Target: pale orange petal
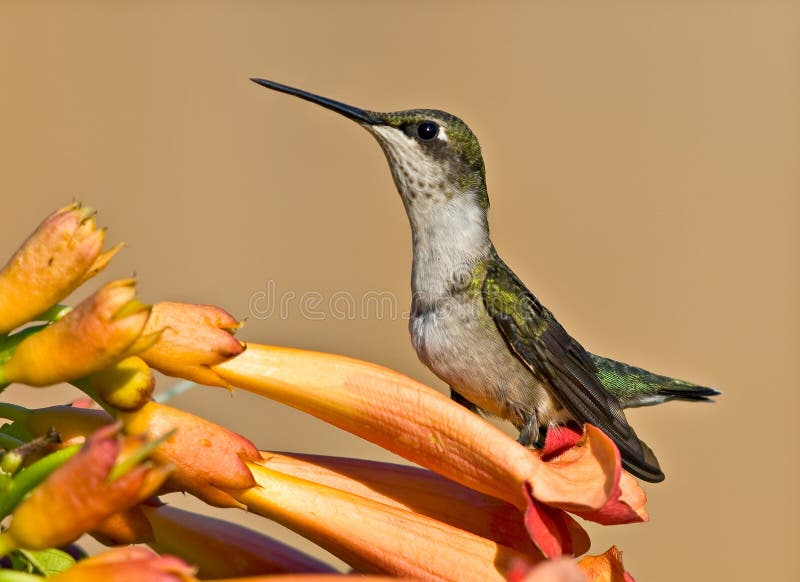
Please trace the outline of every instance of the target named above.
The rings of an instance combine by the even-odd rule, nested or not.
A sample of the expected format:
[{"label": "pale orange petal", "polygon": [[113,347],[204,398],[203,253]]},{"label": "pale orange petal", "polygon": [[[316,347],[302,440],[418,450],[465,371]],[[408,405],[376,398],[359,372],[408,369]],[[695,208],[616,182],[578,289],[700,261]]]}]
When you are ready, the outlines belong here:
[{"label": "pale orange petal", "polygon": [[[350,458],[292,453],[261,452],[263,460],[258,464],[277,471],[355,494],[388,505],[416,512],[510,547],[524,553],[534,553],[539,559],[541,555],[533,545],[523,522],[523,516],[517,508],[509,503],[465,487],[428,470],[402,465]],[[588,546],[575,552],[582,553],[588,550]]]},{"label": "pale orange petal", "polygon": [[259,486],[238,494],[237,498],[248,506],[249,510],[279,522],[321,546],[363,573],[387,573],[426,580],[481,581],[502,580],[511,559],[522,555],[506,547],[422,515],[379,503],[339,490],[250,464]]},{"label": "pale orange petal", "polygon": [[309,573],[336,572],[333,568],[297,550],[264,535],[236,524],[183,510],[167,505],[159,507],[142,507],[151,525],[155,538],[151,545],[157,552],[176,555],[198,568],[198,575],[203,578],[212,578],[224,576],[244,576],[260,574],[294,572]]}]

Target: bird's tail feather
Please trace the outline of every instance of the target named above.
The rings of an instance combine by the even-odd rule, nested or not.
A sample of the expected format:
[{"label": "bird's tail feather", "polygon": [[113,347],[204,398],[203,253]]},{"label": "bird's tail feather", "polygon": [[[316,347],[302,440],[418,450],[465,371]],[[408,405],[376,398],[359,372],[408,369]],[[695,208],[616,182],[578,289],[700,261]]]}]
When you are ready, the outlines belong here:
[{"label": "bird's tail feather", "polygon": [[597,369],[597,377],[608,391],[618,398],[623,408],[627,408],[659,404],[670,400],[699,401],[711,401],[712,397],[721,394],[718,390],[677,379],[652,373],[646,370],[604,357],[589,354]]}]

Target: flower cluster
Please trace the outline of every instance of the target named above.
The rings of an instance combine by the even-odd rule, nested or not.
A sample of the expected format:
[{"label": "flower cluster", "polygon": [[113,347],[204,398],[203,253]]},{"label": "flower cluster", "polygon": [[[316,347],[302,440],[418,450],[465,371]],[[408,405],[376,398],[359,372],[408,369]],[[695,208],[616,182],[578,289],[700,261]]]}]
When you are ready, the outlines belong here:
[{"label": "flower cluster", "polygon": [[[213,506],[244,509],[287,526],[344,560],[362,580],[397,579],[479,581],[631,580],[615,547],[600,555],[574,559],[589,550],[589,537],[572,515],[609,525],[646,521],[645,498],[635,479],[621,469],[619,451],[601,431],[587,424],[582,431],[552,430],[544,451],[533,452],[431,388],[392,370],[343,356],[241,342],[233,336],[241,323],[217,307],[166,302],[149,305],[137,300],[134,279],[111,281],[73,308],[58,303],[103,268],[120,247],[103,250],[105,231],[96,227],[92,211],[74,203],[47,218],[0,272],[0,386],[15,382],[38,388],[69,381],[100,407],[70,405],[31,409],[0,402],[0,416],[10,421],[0,428],[0,517],[6,524],[0,536],[2,565],[33,581],[46,574],[58,581],[137,579],[159,581],[210,579],[318,580],[349,576],[286,545],[237,524],[178,509],[160,501],[158,495],[173,491],[187,492]],[[262,450],[247,439],[219,425],[153,399],[154,370],[205,385],[247,390],[295,407],[394,452],[418,466]],[[86,532],[113,549],[87,558],[74,544]]]}]

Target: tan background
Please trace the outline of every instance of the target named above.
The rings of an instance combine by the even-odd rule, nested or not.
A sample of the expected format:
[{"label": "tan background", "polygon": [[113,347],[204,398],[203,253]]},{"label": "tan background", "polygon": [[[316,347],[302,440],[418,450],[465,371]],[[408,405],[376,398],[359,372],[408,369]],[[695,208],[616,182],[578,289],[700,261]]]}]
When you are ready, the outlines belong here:
[{"label": "tan background", "polygon": [[[138,274],[142,298],[216,303],[245,318],[250,298],[274,281],[276,293],[318,291],[328,300],[339,290],[357,297],[370,290],[394,292],[403,311],[409,298],[410,230],[381,152],[366,132],[334,114],[250,84],[248,77],[263,76],[376,110],[437,107],[462,115],[481,138],[489,177],[493,237],[502,254],[569,330],[591,350],[721,388],[726,394],[715,406],[673,404],[629,413],[631,421],[659,455],[668,480],[648,489],[651,524],[591,530],[597,552],[616,542],[625,552],[625,563],[640,581],[794,579],[798,569],[798,224],[800,133],[800,13],[788,3],[754,2],[561,2],[472,4],[201,2],[3,2],[0,6],[0,250],[7,256],[44,215],[75,197],[100,210],[99,223],[110,226],[109,239],[129,244],[104,277]],[[245,339],[339,352],[385,364],[444,389],[416,360],[402,317],[307,318],[292,303],[286,317],[248,318]],[[384,452],[292,410],[243,394],[198,388],[175,403],[234,428],[266,448],[390,458]],[[17,402],[60,402],[73,394],[57,389],[32,393],[10,389]],[[272,525],[267,530],[297,541]]]}]

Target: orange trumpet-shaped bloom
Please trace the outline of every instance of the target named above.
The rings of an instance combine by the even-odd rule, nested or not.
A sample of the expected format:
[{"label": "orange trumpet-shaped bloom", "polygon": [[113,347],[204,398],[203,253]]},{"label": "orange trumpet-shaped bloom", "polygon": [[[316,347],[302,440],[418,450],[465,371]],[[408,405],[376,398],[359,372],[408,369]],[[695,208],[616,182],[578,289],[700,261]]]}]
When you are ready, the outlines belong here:
[{"label": "orange trumpet-shaped bloom", "polygon": [[183,510],[167,505],[156,507],[142,506],[142,510],[151,525],[154,538],[149,544],[158,552],[176,555],[198,568],[198,577],[207,578],[249,576],[261,574],[294,572],[307,573],[325,573],[336,572],[332,567],[286,545],[264,535],[236,524]]},{"label": "orange trumpet-shaped bloom", "polygon": [[480,581],[503,580],[511,560],[523,555],[505,546],[422,515],[380,503],[343,491],[301,479],[251,463],[258,486],[238,493],[236,497],[252,511],[281,523],[331,552],[362,573],[387,573],[427,580]]},{"label": "orange trumpet-shaped bloom", "polygon": [[77,454],[47,477],[13,512],[10,527],[0,535],[1,545],[7,551],[15,548],[40,549],[59,546],[72,542],[113,514],[133,506],[154,493],[165,480],[169,471],[169,467],[155,467],[147,463],[137,466],[120,476],[112,478],[111,473],[123,448],[129,448],[127,443],[118,439],[116,426],[109,426],[101,429],[91,436]]},{"label": "orange trumpet-shaped bloom", "polygon": [[163,332],[155,344],[139,355],[150,365],[164,374],[182,377],[202,384],[228,387],[227,383],[211,370],[211,366],[218,364],[242,352],[245,347],[231,335],[242,324],[225,311],[214,306],[171,302],[162,302],[154,305],[145,332]]},{"label": "orange trumpet-shaped bloom", "polygon": [[82,302],[62,319],[25,339],[18,346],[8,362],[0,370],[0,382],[20,382],[35,386],[45,386],[86,376],[105,368],[123,358],[141,335],[149,315],[150,308],[135,299],[135,280],[129,279],[110,282]]},{"label": "orange trumpet-shaped bloom", "polygon": [[100,271],[121,247],[117,246],[102,254],[105,230],[96,228],[92,210],[74,203],[57,211],[46,219],[11,258],[0,273],[0,333],[5,333],[34,318],[67,296],[89,277]]},{"label": "orange trumpet-shaped bloom", "polygon": [[[568,524],[546,506],[581,512],[591,517],[595,511],[607,517],[611,506],[619,523],[647,519],[642,506],[632,507],[625,502],[629,499],[643,500],[643,495],[620,496],[621,463],[618,449],[599,429],[587,425],[582,439],[566,452],[549,461],[520,445],[491,425],[432,389],[403,375],[377,365],[340,356],[286,348],[249,344],[247,351],[213,368],[217,373],[233,385],[266,396],[304,411],[351,432],[468,487],[510,502],[526,514],[526,524],[537,546],[548,556],[555,557],[572,551]],[[639,488],[634,479],[625,486]]]},{"label": "orange trumpet-shaped bloom", "polygon": [[127,434],[144,436],[150,440],[158,438],[173,430],[178,429],[151,454],[151,458],[162,463],[170,463],[175,467],[166,484],[168,488],[191,493],[209,504],[222,507],[239,505],[230,494],[251,487],[255,484],[252,474],[244,462],[261,459],[258,450],[249,440],[210,421],[167,405],[151,401],[136,412],[118,414]]},{"label": "orange trumpet-shaped bloom", "polygon": [[[360,459],[291,453],[278,453],[262,451],[262,460],[257,464],[280,472],[352,493],[368,499],[421,514],[510,547],[520,552],[541,558],[541,554],[534,546],[525,525],[522,513],[512,504],[465,487],[428,470],[402,465]],[[564,513],[563,520],[569,523],[572,553],[581,554],[589,549],[589,538],[580,526]]]},{"label": "orange trumpet-shaped bloom", "polygon": [[194,569],[178,558],[171,556],[158,556],[148,549],[139,547],[129,547],[127,548],[116,548],[85,559],[63,572],[48,579],[54,582],[195,582]]}]

